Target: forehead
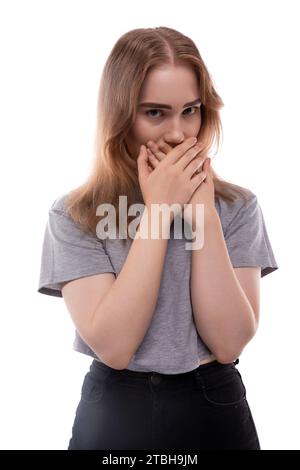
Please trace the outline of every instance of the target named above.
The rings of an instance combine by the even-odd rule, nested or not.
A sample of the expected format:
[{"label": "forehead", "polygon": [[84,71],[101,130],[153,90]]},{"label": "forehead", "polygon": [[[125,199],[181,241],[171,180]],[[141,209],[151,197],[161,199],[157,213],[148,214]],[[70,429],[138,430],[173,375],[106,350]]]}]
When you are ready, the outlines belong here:
[{"label": "forehead", "polygon": [[178,101],[178,103],[192,101],[198,97],[199,89],[197,78],[195,73],[189,66],[180,66],[164,65],[151,69],[148,73],[145,79],[141,90],[140,101],[152,101],[170,104]]}]

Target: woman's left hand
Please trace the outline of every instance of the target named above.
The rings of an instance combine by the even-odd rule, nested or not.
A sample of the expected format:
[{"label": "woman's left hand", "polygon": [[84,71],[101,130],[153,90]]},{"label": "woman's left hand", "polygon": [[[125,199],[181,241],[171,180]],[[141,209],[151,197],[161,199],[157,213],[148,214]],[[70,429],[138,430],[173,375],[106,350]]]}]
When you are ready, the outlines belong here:
[{"label": "woman's left hand", "polygon": [[[201,151],[197,156],[198,159],[200,157],[204,159],[204,163],[199,171],[205,171],[206,177],[202,183],[197,187],[188,203],[192,205],[192,222],[194,227],[195,221],[195,204],[204,204],[204,216],[205,220],[209,219],[211,212],[215,212],[215,196],[214,198],[215,191],[211,166],[210,167],[211,159],[205,154],[201,155]],[[157,144],[152,141],[147,141],[147,150],[149,161],[153,170],[172,148],[165,141],[161,140]]]}]

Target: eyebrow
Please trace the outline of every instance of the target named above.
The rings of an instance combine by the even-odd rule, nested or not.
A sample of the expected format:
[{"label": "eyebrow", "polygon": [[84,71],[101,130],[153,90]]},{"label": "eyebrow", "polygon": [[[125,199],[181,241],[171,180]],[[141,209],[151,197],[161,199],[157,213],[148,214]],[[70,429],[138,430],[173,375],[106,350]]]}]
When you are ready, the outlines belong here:
[{"label": "eyebrow", "polygon": [[[157,108],[172,109],[172,106],[164,104],[149,102],[145,102],[138,105],[141,107],[152,107]],[[195,105],[202,102],[201,101],[200,98],[197,99],[191,102],[186,103],[182,108]]]}]

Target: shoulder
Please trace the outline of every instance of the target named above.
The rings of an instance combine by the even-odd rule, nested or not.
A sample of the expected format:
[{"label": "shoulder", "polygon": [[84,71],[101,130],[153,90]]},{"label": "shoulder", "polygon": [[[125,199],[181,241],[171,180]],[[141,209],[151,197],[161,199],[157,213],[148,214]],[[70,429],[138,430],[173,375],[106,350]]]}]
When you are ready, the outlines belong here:
[{"label": "shoulder", "polygon": [[224,232],[226,233],[229,227],[233,222],[233,221],[240,220],[241,217],[244,217],[251,212],[251,210],[256,209],[258,205],[257,197],[255,193],[248,188],[237,186],[244,191],[245,196],[239,196],[236,200],[232,202],[219,198],[216,199],[215,206],[218,212],[222,225]]},{"label": "shoulder", "polygon": [[69,237],[73,237],[81,240],[90,238],[94,240],[96,237],[83,228],[79,223],[74,221],[73,217],[67,212],[66,201],[71,192],[66,192],[59,195],[53,202],[48,212],[49,216],[49,226],[52,232],[57,237],[62,236]]},{"label": "shoulder", "polygon": [[65,205],[66,200],[70,193],[71,192],[67,192],[67,193],[60,194],[54,201],[51,206],[49,210],[49,211],[60,212],[66,215],[67,215],[67,213]]}]

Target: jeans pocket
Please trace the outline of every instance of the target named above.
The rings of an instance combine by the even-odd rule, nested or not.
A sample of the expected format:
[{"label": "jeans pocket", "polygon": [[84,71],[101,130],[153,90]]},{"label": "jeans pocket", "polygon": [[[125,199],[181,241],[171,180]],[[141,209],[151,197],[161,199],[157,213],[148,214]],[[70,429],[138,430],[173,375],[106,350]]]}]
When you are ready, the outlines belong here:
[{"label": "jeans pocket", "polygon": [[238,369],[232,368],[221,373],[217,373],[202,381],[202,389],[205,400],[209,403],[216,406],[235,406],[246,401],[246,390]]},{"label": "jeans pocket", "polygon": [[95,376],[90,370],[85,376],[82,386],[81,391],[81,400],[86,403],[99,403],[102,398],[104,392],[105,386],[108,376],[108,374],[103,373],[103,374]]}]

